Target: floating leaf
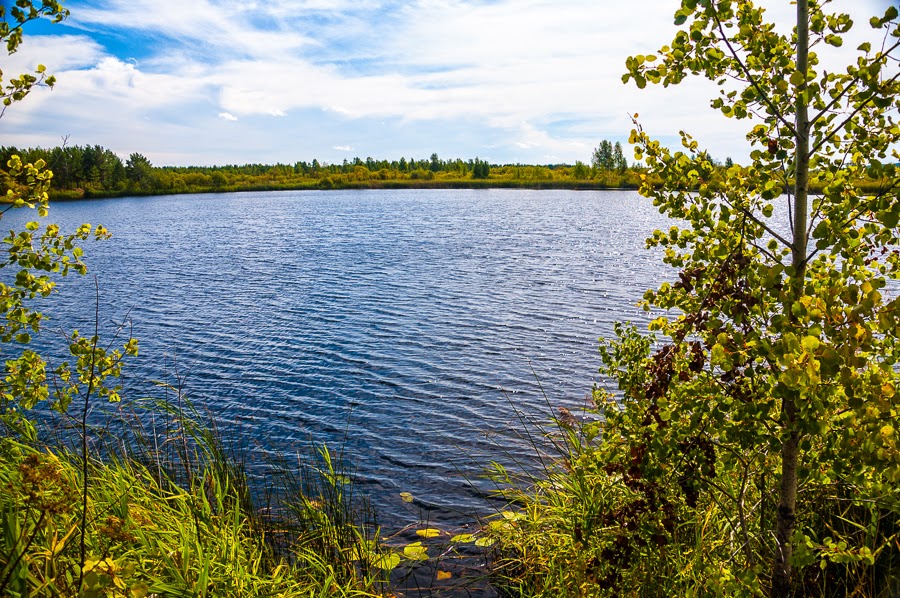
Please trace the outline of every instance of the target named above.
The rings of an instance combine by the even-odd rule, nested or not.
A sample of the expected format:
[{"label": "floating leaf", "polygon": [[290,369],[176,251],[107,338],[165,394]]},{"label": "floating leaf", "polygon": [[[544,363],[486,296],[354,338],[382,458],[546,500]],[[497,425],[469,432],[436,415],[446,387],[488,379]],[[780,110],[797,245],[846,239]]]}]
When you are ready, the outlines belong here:
[{"label": "floating leaf", "polygon": [[441,535],[441,531],[435,528],[423,528],[425,529],[416,530],[416,534],[423,537],[427,538],[431,538],[436,537]]},{"label": "floating leaf", "polygon": [[399,495],[402,501],[405,502],[410,503],[414,501],[414,498],[412,494],[408,492],[401,492]]},{"label": "floating leaf", "polygon": [[475,541],[475,537],[471,534],[460,534],[452,537],[450,542],[465,543],[470,543]]},{"label": "floating leaf", "polygon": [[452,573],[447,571],[438,570],[436,576],[438,580],[446,580],[452,578]]},{"label": "floating leaf", "polygon": [[403,552],[406,557],[412,560],[427,560],[427,548],[422,546],[421,542],[415,542],[404,547]]},{"label": "floating leaf", "polygon": [[389,553],[387,554],[383,554],[372,560],[372,565],[378,568],[389,571],[392,570],[398,566],[400,562],[400,555],[396,553]]},{"label": "floating leaf", "polygon": [[481,547],[486,547],[490,546],[494,544],[494,539],[487,537],[482,537],[475,540],[475,545]]},{"label": "floating leaf", "polygon": [[515,521],[525,519],[525,515],[518,513],[510,511],[504,511],[500,513],[504,518],[508,520]]}]

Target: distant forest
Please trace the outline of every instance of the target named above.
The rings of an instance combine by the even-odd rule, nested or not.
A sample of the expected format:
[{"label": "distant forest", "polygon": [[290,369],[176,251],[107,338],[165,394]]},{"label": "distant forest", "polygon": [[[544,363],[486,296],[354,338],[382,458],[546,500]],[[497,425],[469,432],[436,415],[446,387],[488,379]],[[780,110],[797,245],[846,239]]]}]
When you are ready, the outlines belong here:
[{"label": "distant forest", "polygon": [[592,154],[591,163],[534,165],[516,164],[491,164],[479,158],[446,160],[433,153],[428,159],[404,158],[384,160],[354,158],[338,164],[328,164],[315,159],[288,164],[257,164],[177,167],[155,166],[141,153],[133,153],[124,161],[112,151],[97,145],[32,148],[0,147],[0,163],[5,163],[16,153],[26,162],[43,161],[54,172],[51,198],[103,197],[130,194],[154,194],[283,189],[447,187],[601,188],[638,188],[640,170],[630,166],[623,155],[620,144],[603,141]]},{"label": "distant forest", "polygon": [[[155,166],[141,153],[133,153],[124,161],[111,150],[98,146],[63,146],[50,149],[32,148],[0,147],[0,164],[5,164],[12,155],[19,155],[25,163],[43,160],[54,173],[50,195],[51,199],[69,199],[139,195],[271,190],[397,188],[506,188],[559,189],[637,189],[645,172],[642,164],[629,164],[619,143],[603,140],[592,153],[589,163],[533,165],[521,164],[492,164],[480,159],[441,159],[435,152],[427,159],[405,158],[382,160],[354,158],[338,164],[329,164],[315,159],[288,164],[255,164],[187,167]],[[704,183],[716,188],[728,168],[734,165],[730,157],[721,162],[706,156],[716,167],[711,181],[696,181],[695,188]],[[876,179],[856,181],[860,188],[878,190],[881,182]],[[811,179],[811,191],[821,191],[814,175]],[[8,188],[6,180],[0,178],[0,194]]]}]

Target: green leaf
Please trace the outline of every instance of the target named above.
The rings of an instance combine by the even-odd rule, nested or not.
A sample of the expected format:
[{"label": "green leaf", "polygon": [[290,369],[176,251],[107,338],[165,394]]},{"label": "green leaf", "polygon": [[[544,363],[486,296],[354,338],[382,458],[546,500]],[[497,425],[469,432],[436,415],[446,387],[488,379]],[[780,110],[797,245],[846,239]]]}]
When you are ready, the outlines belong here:
[{"label": "green leaf", "polygon": [[404,547],[403,552],[406,557],[411,560],[427,560],[427,547],[422,546],[421,542],[415,542]]},{"label": "green leaf", "polygon": [[895,228],[900,222],[900,205],[892,206],[892,209],[878,212],[877,216],[880,222],[885,226],[889,228]]},{"label": "green leaf", "polygon": [[144,598],[149,595],[150,591],[149,587],[146,583],[142,582],[138,582],[129,587],[129,595],[133,598]]},{"label": "green leaf", "polygon": [[510,511],[502,511],[501,514],[506,520],[515,521],[525,519],[525,515],[521,513]]},{"label": "green leaf", "polygon": [[711,353],[711,365],[719,365],[727,362],[727,356],[725,348],[721,344],[717,343],[713,346]]},{"label": "green leaf", "polygon": [[475,541],[475,537],[471,534],[460,534],[453,536],[450,540],[455,543],[470,543]]},{"label": "green leaf", "polygon": [[804,349],[809,352],[815,351],[820,345],[820,341],[817,337],[813,336],[806,336],[802,339],[801,344]]},{"label": "green leaf", "polygon": [[391,552],[389,553],[379,555],[371,561],[372,565],[380,569],[389,571],[394,569],[400,564],[401,558],[399,554]]}]

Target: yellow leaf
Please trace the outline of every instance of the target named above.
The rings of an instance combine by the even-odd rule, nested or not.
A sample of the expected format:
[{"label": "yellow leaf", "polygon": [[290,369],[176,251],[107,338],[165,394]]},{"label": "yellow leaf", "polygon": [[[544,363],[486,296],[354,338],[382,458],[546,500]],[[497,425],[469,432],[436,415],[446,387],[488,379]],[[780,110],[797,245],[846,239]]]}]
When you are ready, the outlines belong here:
[{"label": "yellow leaf", "polygon": [[142,598],[146,597],[149,593],[149,587],[144,582],[139,582],[131,586],[129,590],[130,595],[134,598]]},{"label": "yellow leaf", "polygon": [[423,537],[427,538],[431,538],[436,537],[441,535],[441,531],[437,529],[433,528],[423,528],[425,529],[416,530],[416,534]]},{"label": "yellow leaf", "polygon": [[440,580],[444,580],[452,578],[452,573],[450,572],[439,570],[437,573],[437,579]]}]

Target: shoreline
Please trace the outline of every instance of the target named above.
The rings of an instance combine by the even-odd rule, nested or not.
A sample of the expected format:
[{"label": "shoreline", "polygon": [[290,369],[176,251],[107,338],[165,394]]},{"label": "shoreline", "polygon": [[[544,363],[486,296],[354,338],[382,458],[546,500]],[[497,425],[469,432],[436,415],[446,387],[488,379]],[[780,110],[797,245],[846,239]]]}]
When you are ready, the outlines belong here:
[{"label": "shoreline", "polygon": [[212,188],[208,187],[190,187],[179,189],[128,189],[112,191],[86,189],[50,190],[49,195],[50,201],[65,201],[87,199],[108,199],[124,197],[141,196],[181,195],[207,193],[233,193],[263,191],[329,191],[352,190],[485,189],[560,190],[585,191],[606,190],[638,190],[638,185],[611,186],[599,181],[521,181],[508,180],[482,180],[412,181],[381,180],[357,181],[346,183],[323,184],[321,180],[307,184],[281,185],[276,183]]}]

